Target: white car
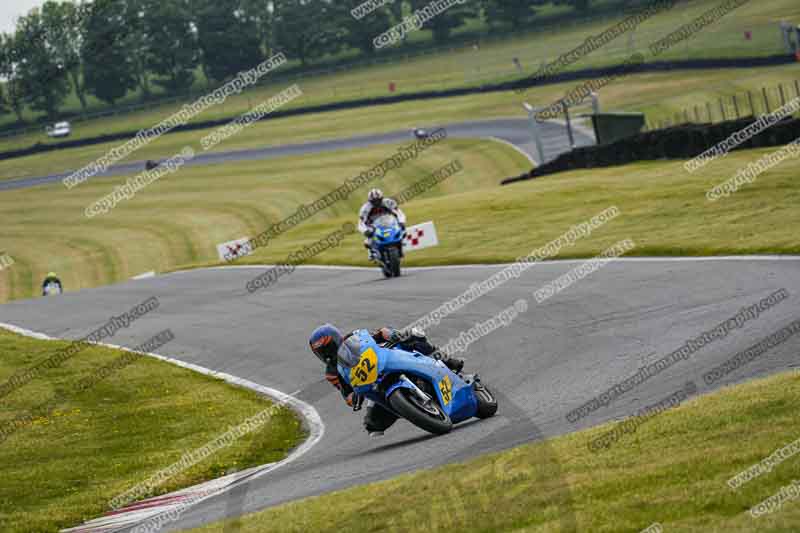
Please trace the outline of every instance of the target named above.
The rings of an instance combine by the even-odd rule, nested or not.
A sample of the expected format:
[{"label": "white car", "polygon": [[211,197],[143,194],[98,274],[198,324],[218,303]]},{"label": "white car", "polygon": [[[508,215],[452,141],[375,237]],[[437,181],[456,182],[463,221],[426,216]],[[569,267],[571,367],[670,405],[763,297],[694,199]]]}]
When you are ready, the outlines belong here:
[{"label": "white car", "polygon": [[429,133],[426,129],[422,128],[415,128],[412,132],[414,136],[418,139],[425,139],[429,137]]},{"label": "white car", "polygon": [[46,129],[48,136],[55,138],[66,137],[71,134],[71,127],[69,122],[59,122],[50,127]]}]

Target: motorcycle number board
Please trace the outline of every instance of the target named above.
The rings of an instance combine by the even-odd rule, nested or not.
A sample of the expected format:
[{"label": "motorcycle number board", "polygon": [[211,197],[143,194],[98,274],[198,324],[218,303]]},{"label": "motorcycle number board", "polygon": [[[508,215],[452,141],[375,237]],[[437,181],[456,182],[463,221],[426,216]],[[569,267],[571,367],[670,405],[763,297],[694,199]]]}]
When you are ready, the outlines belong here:
[{"label": "motorcycle number board", "polygon": [[443,379],[439,383],[439,387],[445,406],[451,402],[452,396],[452,384],[449,376],[445,375]]},{"label": "motorcycle number board", "polygon": [[403,247],[404,251],[415,251],[435,246],[439,244],[435,226],[433,222],[429,221],[418,225],[407,228],[405,237],[403,241]]},{"label": "motorcycle number board", "polygon": [[377,355],[373,348],[370,348],[362,354],[358,364],[352,368],[350,378],[351,386],[355,387],[372,384],[377,380],[378,366]]}]

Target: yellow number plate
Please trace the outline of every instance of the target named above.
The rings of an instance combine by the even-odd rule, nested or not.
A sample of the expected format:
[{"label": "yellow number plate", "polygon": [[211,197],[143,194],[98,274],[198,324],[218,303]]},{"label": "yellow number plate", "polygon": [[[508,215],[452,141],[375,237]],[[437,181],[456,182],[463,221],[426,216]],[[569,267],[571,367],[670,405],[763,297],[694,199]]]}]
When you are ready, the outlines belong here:
[{"label": "yellow number plate", "polygon": [[377,355],[373,348],[369,348],[362,355],[358,364],[351,369],[350,380],[351,386],[355,387],[372,384],[377,380],[378,368]]},{"label": "yellow number plate", "polygon": [[445,406],[451,402],[452,396],[452,384],[450,378],[446,375],[439,383],[439,389],[440,389]]}]

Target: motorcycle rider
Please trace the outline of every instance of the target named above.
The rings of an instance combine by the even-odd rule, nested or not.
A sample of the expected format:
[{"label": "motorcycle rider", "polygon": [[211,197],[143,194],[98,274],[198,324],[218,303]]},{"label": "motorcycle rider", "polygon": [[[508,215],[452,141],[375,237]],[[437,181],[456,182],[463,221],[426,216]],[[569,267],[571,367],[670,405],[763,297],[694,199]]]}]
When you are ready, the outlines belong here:
[{"label": "motorcycle rider", "polygon": [[374,188],[369,191],[368,196],[368,201],[360,207],[358,229],[365,237],[364,245],[368,250],[368,258],[371,262],[377,259],[377,255],[374,249],[371,245],[371,238],[375,232],[372,222],[377,218],[385,214],[391,214],[395,216],[401,228],[405,231],[406,216],[398,206],[397,202],[390,198],[385,198],[381,189]]},{"label": "motorcycle rider", "polygon": [[42,286],[42,295],[47,296],[53,291],[57,290],[56,294],[61,294],[63,291],[63,287],[61,282],[57,275],[53,272],[49,272],[43,281]]},{"label": "motorcycle rider", "polygon": [[[346,335],[342,335],[341,330],[330,324],[324,324],[313,331],[309,339],[310,350],[325,364],[325,379],[339,390],[348,405],[352,407],[358,400],[352,388],[339,373],[337,365],[338,360],[351,361],[357,360],[361,353],[359,340],[354,331]],[[377,343],[390,342],[407,351],[416,351],[426,356],[441,360],[454,372],[458,373],[463,369],[464,361],[460,359],[449,358],[428,341],[423,331],[417,328],[399,330],[384,327],[370,333]],[[381,436],[397,419],[396,415],[377,404],[372,404],[367,410],[364,420],[364,427],[372,437]]]}]

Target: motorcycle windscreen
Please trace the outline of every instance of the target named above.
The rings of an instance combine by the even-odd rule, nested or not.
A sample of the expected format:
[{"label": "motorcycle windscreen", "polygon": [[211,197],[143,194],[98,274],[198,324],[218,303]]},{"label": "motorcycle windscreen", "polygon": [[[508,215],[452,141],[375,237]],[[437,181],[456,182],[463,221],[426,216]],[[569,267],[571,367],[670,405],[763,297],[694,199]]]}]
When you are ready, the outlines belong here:
[{"label": "motorcycle windscreen", "polygon": [[391,214],[383,214],[375,219],[373,222],[373,226],[384,228],[390,228],[398,224],[395,216]]}]

